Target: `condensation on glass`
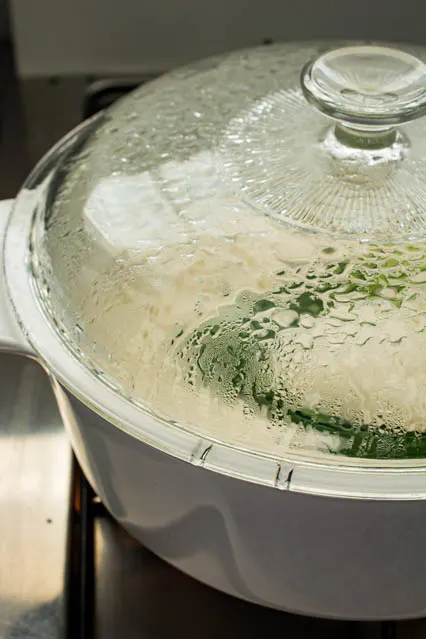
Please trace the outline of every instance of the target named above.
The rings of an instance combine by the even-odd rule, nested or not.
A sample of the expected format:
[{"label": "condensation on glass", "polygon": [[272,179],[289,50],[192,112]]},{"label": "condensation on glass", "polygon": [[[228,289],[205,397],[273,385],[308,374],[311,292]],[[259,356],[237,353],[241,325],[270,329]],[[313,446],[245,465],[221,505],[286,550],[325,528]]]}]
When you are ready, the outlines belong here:
[{"label": "condensation on glass", "polygon": [[277,45],[221,56],[172,73],[141,88],[99,117],[92,133],[74,149],[45,186],[45,208],[38,213],[33,235],[32,269],[46,310],[70,348],[117,392],[163,418],[236,446],[282,455],[295,451],[317,457],[344,456],[397,459],[423,456],[426,452],[426,262],[425,258],[426,200],[426,132],[425,51],[418,49],[401,51],[381,46],[345,46],[335,49],[319,44]]}]

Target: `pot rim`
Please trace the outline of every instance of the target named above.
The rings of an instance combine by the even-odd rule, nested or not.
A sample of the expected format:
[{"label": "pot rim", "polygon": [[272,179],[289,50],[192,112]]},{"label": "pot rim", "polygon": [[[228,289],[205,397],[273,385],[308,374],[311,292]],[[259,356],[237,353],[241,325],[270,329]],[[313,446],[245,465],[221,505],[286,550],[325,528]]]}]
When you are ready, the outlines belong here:
[{"label": "pot rim", "polygon": [[347,460],[343,457],[310,459],[305,455],[290,454],[281,456],[250,450],[189,429],[180,424],[162,419],[118,392],[99,371],[81,361],[49,320],[41,302],[31,268],[31,234],[36,216],[41,214],[42,191],[48,175],[53,174],[61,156],[78,140],[92,128],[97,127],[103,116],[101,112],[75,128],[57,143],[38,163],[25,182],[14,203],[5,236],[3,263],[8,296],[18,324],[44,366],[66,389],[91,409],[129,435],[174,457],[209,470],[251,482],[294,492],[336,497],[393,500],[426,499],[426,460]]}]

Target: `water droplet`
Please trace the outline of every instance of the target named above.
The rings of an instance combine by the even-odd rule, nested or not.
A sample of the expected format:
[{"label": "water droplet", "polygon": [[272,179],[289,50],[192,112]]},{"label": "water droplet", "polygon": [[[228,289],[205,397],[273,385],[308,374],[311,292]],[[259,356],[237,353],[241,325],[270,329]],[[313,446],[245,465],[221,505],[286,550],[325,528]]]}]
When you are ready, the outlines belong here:
[{"label": "water droplet", "polygon": [[311,349],[313,345],[314,341],[314,339],[311,333],[302,332],[295,340],[295,342],[300,344],[304,349]]},{"label": "water droplet", "polygon": [[414,283],[420,284],[422,283],[426,283],[426,271],[420,271],[411,277],[411,281]]},{"label": "water droplet", "polygon": [[305,314],[300,316],[300,326],[304,328],[308,329],[312,328],[315,324],[315,320],[311,315],[307,315]]},{"label": "water droplet", "polygon": [[287,328],[296,323],[299,317],[297,311],[288,310],[283,311],[279,311],[273,314],[273,320],[283,328]]}]

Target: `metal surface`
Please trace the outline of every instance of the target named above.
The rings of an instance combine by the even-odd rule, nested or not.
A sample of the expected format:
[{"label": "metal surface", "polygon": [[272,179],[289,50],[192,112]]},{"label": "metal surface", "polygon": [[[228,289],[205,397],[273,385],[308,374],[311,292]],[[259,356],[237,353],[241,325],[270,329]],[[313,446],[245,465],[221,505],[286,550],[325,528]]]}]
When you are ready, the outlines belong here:
[{"label": "metal surface", "polygon": [[17,356],[1,355],[0,360],[0,626],[0,639],[52,639],[58,636],[62,614],[62,597],[64,580],[66,527],[69,497],[70,463],[70,448],[52,394],[46,374],[36,363]]}]

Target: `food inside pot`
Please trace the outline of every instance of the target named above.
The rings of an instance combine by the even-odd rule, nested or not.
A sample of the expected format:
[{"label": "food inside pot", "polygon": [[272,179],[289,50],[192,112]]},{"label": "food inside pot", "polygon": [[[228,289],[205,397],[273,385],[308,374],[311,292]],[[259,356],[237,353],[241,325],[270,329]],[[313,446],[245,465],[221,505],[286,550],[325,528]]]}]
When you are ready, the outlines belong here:
[{"label": "food inside pot", "polygon": [[284,269],[277,274],[277,289],[261,295],[248,291],[239,294],[234,304],[223,307],[217,316],[201,325],[187,338],[178,353],[186,368],[185,381],[192,386],[203,385],[228,403],[242,402],[249,412],[262,414],[272,427],[283,428],[290,422],[304,428],[337,435],[341,441],[334,451],[348,456],[382,458],[403,458],[425,456],[423,381],[422,365],[425,321],[422,287],[426,281],[426,270],[423,247],[387,247],[371,246],[362,257],[352,262],[332,260],[335,249],[326,246],[322,253],[330,259],[302,267]]},{"label": "food inside pot", "polygon": [[[338,241],[334,245],[324,238],[297,234],[264,217],[264,225],[273,227],[262,238],[262,250],[256,249],[257,237],[241,234],[233,238],[205,237],[191,245],[173,244],[124,266],[121,261],[98,282],[95,292],[103,311],[89,303],[84,311],[89,332],[97,336],[97,357],[104,369],[131,389],[134,399],[145,398],[158,413],[216,437],[269,452],[282,452],[291,449],[372,458],[399,458],[420,457],[426,454],[426,415],[424,350],[426,318],[425,307],[426,262],[424,245],[392,245]],[[102,355],[102,344],[109,350]]]},{"label": "food inside pot", "polygon": [[293,44],[232,54],[189,72],[183,70],[143,88],[114,108],[66,161],[65,179],[51,180],[46,217],[38,213],[32,267],[45,308],[71,348],[102,378],[125,397],[177,425],[231,444],[277,455],[295,451],[307,457],[319,454],[394,459],[426,456],[426,336],[425,153],[426,65],[410,54],[376,46],[342,48],[321,54],[318,46]]}]

